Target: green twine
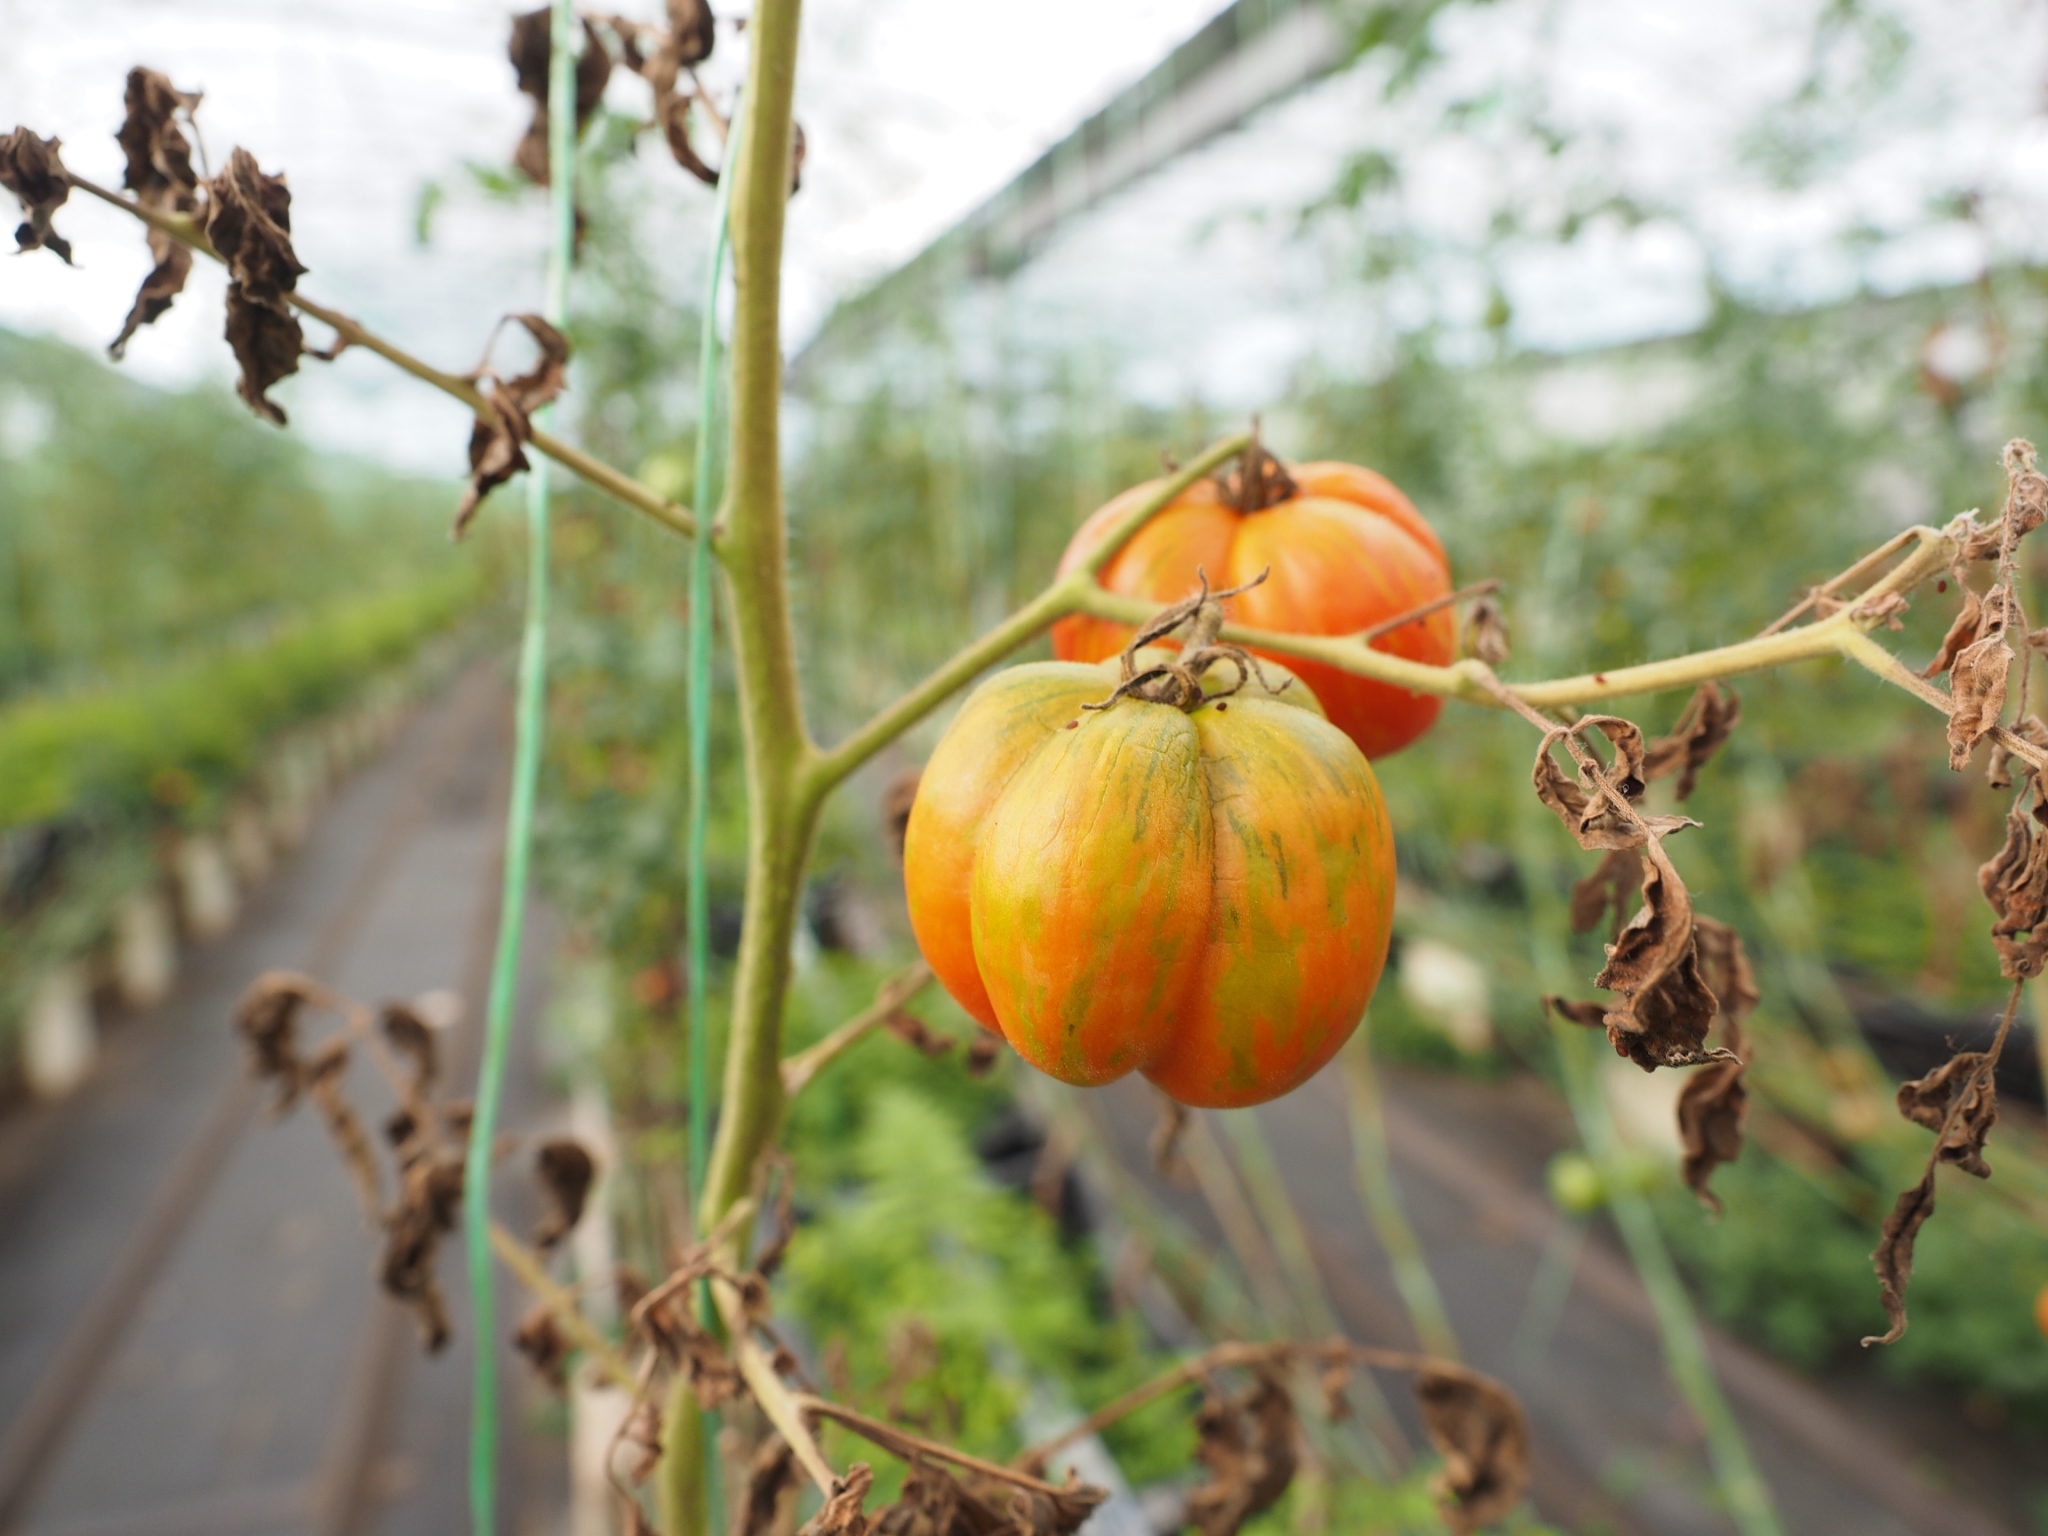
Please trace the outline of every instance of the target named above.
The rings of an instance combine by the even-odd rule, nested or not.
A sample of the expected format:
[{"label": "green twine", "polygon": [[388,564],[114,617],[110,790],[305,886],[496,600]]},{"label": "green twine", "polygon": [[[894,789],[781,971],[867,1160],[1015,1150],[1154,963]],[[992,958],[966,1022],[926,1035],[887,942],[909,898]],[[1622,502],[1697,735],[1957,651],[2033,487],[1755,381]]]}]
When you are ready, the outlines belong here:
[{"label": "green twine", "polygon": [[[687,671],[688,790],[686,860],[688,1086],[688,1170],[692,1215],[700,1230],[705,1227],[701,1212],[708,1170],[709,1128],[709,1035],[707,993],[709,958],[708,889],[706,874],[713,597],[711,529],[722,495],[718,424],[720,351],[717,329],[717,309],[729,231],[729,210],[740,139],[740,115],[736,106],[716,192],[712,236],[700,317],[699,397],[692,498],[696,517],[688,590]],[[703,1419],[707,1530],[716,1507],[717,1416],[707,1412]],[[708,1284],[699,1285],[698,1308],[707,1327],[714,1321]]]},{"label": "green twine", "polygon": [[[550,487],[544,461],[528,475],[528,589],[518,670],[515,741],[498,935],[486,1014],[486,1035],[465,1162],[465,1219],[473,1331],[474,1365],[469,1490],[473,1536],[491,1536],[495,1528],[497,1422],[496,1335],[490,1227],[489,1179],[519,972],[538,774],[545,724],[546,631],[549,590]],[[544,315],[557,328],[565,324],[574,228],[575,31],[570,0],[553,0],[549,92],[549,142],[551,233]],[[551,406],[535,416],[541,427],[552,421]]]}]

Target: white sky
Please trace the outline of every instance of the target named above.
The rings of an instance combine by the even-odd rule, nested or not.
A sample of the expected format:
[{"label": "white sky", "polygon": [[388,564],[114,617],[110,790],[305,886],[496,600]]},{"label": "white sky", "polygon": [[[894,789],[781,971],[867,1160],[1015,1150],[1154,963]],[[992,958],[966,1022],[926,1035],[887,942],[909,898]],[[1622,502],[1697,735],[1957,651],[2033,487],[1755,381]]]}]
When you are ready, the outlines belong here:
[{"label": "white sky", "polygon": [[[1199,395],[1232,409],[1270,403],[1305,359],[1341,373],[1370,371],[1391,333],[1429,318],[1471,328],[1496,281],[1513,302],[1517,343],[1572,348],[1684,329],[1704,313],[1709,263],[1750,296],[1788,304],[1974,277],[1988,255],[2048,257],[2048,136],[2040,113],[2048,65],[2048,12],[2018,0],[1885,0],[1914,39],[1904,83],[1816,183],[1793,191],[1774,186],[1745,152],[1758,113],[1803,78],[1819,0],[1505,0],[1446,13],[1436,35],[1447,61],[1415,94],[1382,103],[1371,71],[1327,82],[1142,184],[1058,237],[1007,291],[1004,323],[1015,337],[1098,338],[1116,351],[1121,386],[1162,402]],[[238,142],[289,175],[306,287],[437,362],[466,367],[500,313],[537,305],[544,215],[537,196],[511,208],[462,189],[464,160],[503,164],[526,118],[503,55],[508,9],[469,0],[0,0],[0,130],[18,120],[62,137],[73,169],[115,183],[122,77],[139,60],[208,93],[200,119],[215,157]],[[810,143],[805,189],[792,205],[787,273],[789,335],[800,345],[836,298],[914,253],[1215,12],[1222,0],[1049,0],[809,0],[798,110]],[[276,392],[308,438],[454,476],[468,429],[463,412],[365,356],[307,368]],[[148,259],[128,219],[75,196],[58,221],[77,246],[78,272],[43,254],[0,260],[0,323],[99,346],[115,331]],[[1297,235],[1296,210],[1329,185],[1346,153],[1371,144],[1395,150],[1408,172],[1399,199],[1377,213],[1433,253],[1410,277],[1379,291],[1358,282],[1362,227],[1345,221]],[[1670,216],[1594,224],[1569,248],[1534,241],[1482,255],[1485,216],[1505,194],[1552,204],[1574,180],[1621,187]],[[153,381],[232,377],[220,332],[220,274],[203,263],[176,309],[130,345],[128,369]],[[642,165],[651,246],[671,259],[675,294],[693,296],[709,199],[649,140]],[[1453,134],[1440,125],[1445,104],[1541,84],[1578,144],[1553,162],[1482,112]],[[1929,195],[1960,185],[1986,193],[1984,229],[1929,216]],[[432,179],[452,188],[428,248],[411,236],[420,187]],[[631,111],[639,82],[616,76],[613,102]],[[724,32],[712,80],[738,63]]]}]

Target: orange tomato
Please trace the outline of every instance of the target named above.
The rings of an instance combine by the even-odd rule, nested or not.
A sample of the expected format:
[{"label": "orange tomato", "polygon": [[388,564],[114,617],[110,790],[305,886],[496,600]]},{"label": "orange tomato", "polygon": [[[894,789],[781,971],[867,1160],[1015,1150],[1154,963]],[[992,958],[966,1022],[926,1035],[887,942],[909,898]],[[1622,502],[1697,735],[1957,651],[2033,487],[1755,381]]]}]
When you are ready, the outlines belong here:
[{"label": "orange tomato", "polygon": [[[1249,627],[1316,635],[1354,634],[1451,591],[1449,559],[1427,522],[1397,487],[1371,470],[1343,463],[1317,462],[1286,467],[1294,494],[1250,513],[1229,503],[1213,481],[1198,481],[1152,520],[1110,560],[1098,579],[1111,591],[1165,602],[1182,598],[1196,588],[1198,567],[1215,589],[1242,585],[1270,566],[1268,581],[1232,599],[1231,618]],[[1312,662],[1291,661],[1335,722],[1368,757],[1381,757],[1413,742],[1434,723],[1443,701]],[[1448,607],[1373,641],[1374,648],[1421,662],[1445,665],[1456,655],[1456,623]],[[1132,633],[1124,626],[1082,615],[1063,619],[1052,631],[1055,655],[1064,660],[1093,661],[1114,656]],[[1076,532],[1061,561],[1060,572],[1070,571],[1097,546],[1110,526],[1161,484],[1154,480],[1124,492],[1093,514]]]},{"label": "orange tomato", "polygon": [[1386,960],[1395,884],[1392,836],[1376,781],[1366,760],[1299,684],[1270,697],[1255,682],[1228,699],[1211,697],[1190,711],[1129,696],[1099,713],[1080,708],[1107,698],[1118,680],[1114,666],[1051,662],[1014,667],[987,681],[969,699],[927,763],[906,829],[904,869],[911,921],[923,954],[951,995],[1040,1070],[1069,1083],[1097,1086],[1138,1070],[1184,1104],[1223,1107],[1260,1103],[1292,1090],[1326,1063],[1359,1023]]}]

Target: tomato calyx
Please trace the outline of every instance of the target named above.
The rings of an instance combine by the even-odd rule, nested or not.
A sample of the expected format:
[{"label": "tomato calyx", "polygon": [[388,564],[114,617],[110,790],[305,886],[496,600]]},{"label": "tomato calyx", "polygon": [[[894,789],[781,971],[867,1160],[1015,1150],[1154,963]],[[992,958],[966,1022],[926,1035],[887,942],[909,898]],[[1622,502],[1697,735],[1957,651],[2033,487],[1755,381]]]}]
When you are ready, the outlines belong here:
[{"label": "tomato calyx", "polygon": [[1231,467],[1218,471],[1213,478],[1221,497],[1240,512],[1248,515],[1295,498],[1300,489],[1282,461],[1263,447],[1259,438],[1259,423],[1254,417],[1248,444]]},{"label": "tomato calyx", "polygon": [[[1241,646],[1219,640],[1223,619],[1221,601],[1261,584],[1270,574],[1270,568],[1240,586],[1210,593],[1205,572],[1198,567],[1199,592],[1162,611],[1136,632],[1121,654],[1122,681],[1106,700],[1080,706],[1087,711],[1105,711],[1126,697],[1170,705],[1190,713],[1206,702],[1225,700],[1243,689],[1254,676],[1269,695],[1283,692],[1294,680],[1287,677],[1276,688],[1266,677],[1255,658]],[[1139,669],[1136,654],[1146,646],[1168,636],[1185,623],[1189,629],[1176,659]],[[1217,662],[1227,662],[1236,670],[1236,682],[1213,693],[1204,688],[1203,677]]]}]

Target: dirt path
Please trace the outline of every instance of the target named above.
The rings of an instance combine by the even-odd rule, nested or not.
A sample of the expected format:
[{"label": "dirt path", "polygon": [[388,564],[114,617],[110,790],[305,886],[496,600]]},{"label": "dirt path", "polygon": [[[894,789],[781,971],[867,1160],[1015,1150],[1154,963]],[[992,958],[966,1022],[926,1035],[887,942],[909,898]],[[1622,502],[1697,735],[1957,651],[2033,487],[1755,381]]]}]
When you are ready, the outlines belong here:
[{"label": "dirt path", "polygon": [[[208,1536],[461,1530],[470,1343],[458,1250],[442,1259],[458,1342],[433,1360],[418,1356],[409,1321],[376,1292],[373,1240],[319,1124],[303,1112],[274,1125],[247,1083],[227,1024],[234,999],[251,976],[271,966],[307,970],[358,996],[378,999],[451,986],[479,1005],[496,916],[509,699],[497,668],[477,666],[414,716],[385,755],[341,786],[308,840],[255,896],[237,932],[191,954],[174,995],[162,1008],[117,1026],[96,1077],[72,1100],[0,1123],[0,1530],[46,1536]],[[504,1501],[514,1531],[559,1525],[561,1453],[521,1455],[518,1438],[538,1417],[525,1375],[506,1369]],[[530,1057],[514,1070],[506,1121],[516,1129],[547,1113]],[[521,1039],[531,1040],[541,977],[530,964]],[[550,936],[538,922],[527,953],[547,955]],[[354,1087],[374,1107],[377,1091],[359,1066]]]}]

